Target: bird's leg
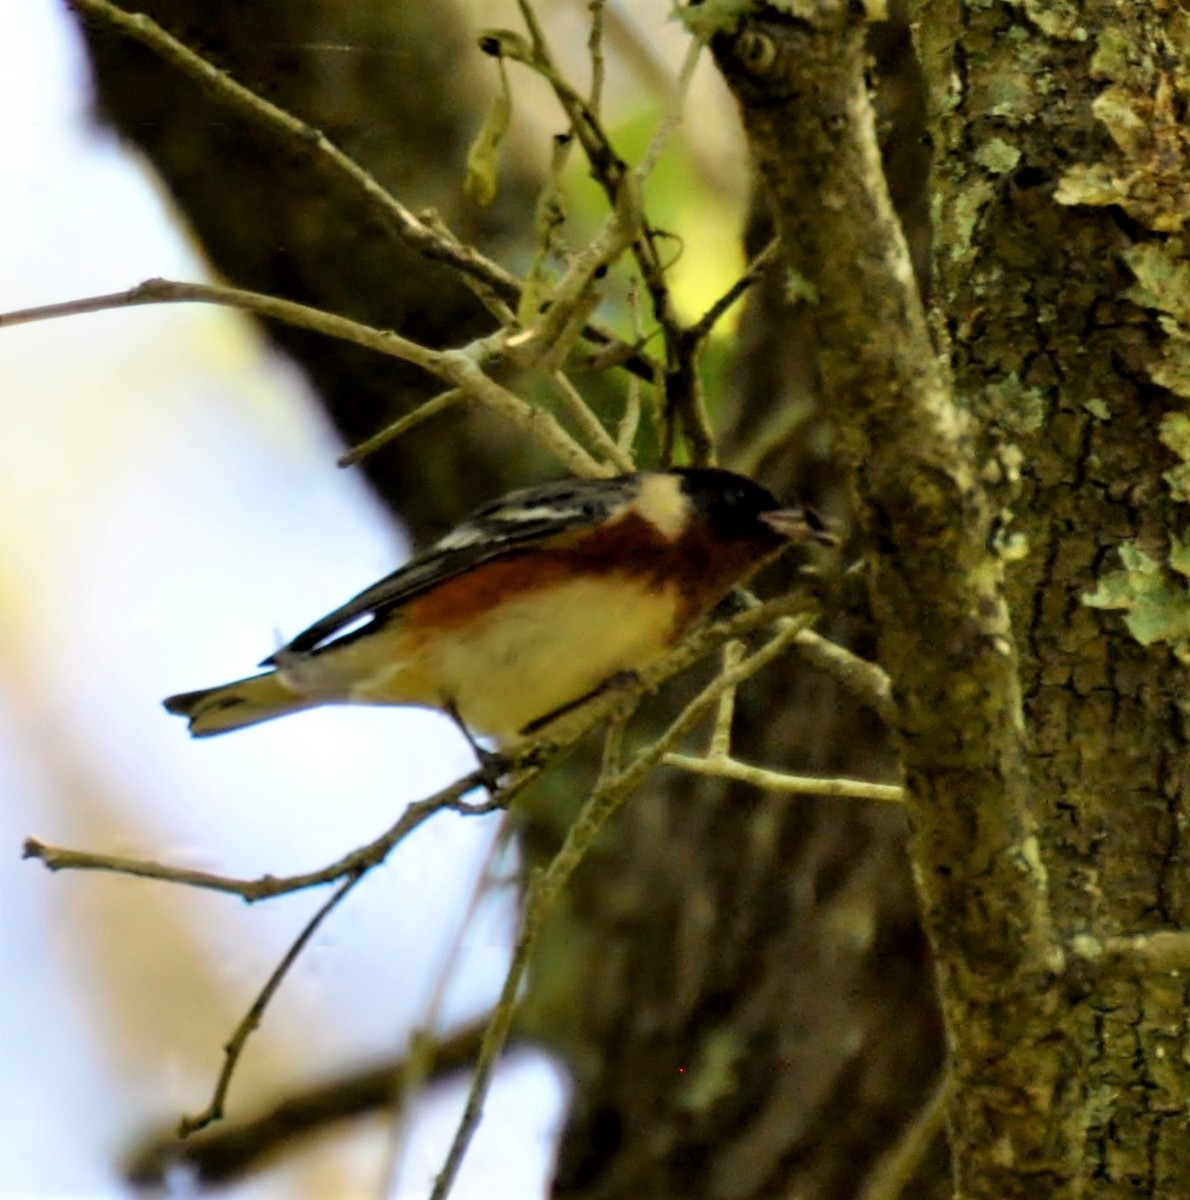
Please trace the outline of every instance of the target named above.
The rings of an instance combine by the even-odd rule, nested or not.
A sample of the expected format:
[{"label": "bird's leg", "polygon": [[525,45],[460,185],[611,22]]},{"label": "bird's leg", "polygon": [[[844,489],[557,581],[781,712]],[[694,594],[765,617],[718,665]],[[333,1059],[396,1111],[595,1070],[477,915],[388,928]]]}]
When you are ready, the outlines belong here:
[{"label": "bird's leg", "polygon": [[444,710],[467,741],[479,765],[478,776],[490,795],[494,796],[498,790],[500,779],[508,773],[511,765],[509,757],[501,753],[490,751],[480,745],[460,715],[453,701],[449,701]]}]

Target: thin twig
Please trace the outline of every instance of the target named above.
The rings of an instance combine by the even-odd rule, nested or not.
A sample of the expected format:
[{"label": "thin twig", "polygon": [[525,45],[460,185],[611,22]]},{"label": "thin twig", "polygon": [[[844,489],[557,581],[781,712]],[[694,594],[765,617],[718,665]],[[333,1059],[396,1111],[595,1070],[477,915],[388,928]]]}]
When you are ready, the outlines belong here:
[{"label": "thin twig", "polygon": [[249,902],[255,902],[313,887],[328,885],[379,865],[397,845],[429,818],[446,809],[470,815],[482,815],[503,806],[522,786],[519,776],[492,800],[476,805],[467,804],[461,797],[483,784],[478,771],[455,782],[429,798],[411,804],[392,827],[378,838],[318,870],[285,877],[266,875],[253,880],[241,879],[119,856],[78,851],[51,846],[32,838],[25,840],[23,857],[40,860],[49,870],[88,870],[114,873],[236,895]]},{"label": "thin twig", "polygon": [[[452,353],[432,350],[391,331],[381,330],[317,308],[265,294],[227,286],[152,278],[123,291],[97,295],[0,314],[0,328],[68,316],[83,315],[105,310],[171,303],[203,303],[242,310],[316,332],[412,363],[432,373],[438,373],[440,355]],[[471,354],[494,353],[496,348],[486,341],[474,344]]]},{"label": "thin twig", "polygon": [[118,308],[161,303],[200,302],[235,308],[337,338],[416,365],[462,391],[468,398],[489,406],[552,452],[567,467],[580,476],[605,476],[613,470],[597,462],[547,411],[536,409],[483,372],[479,362],[499,356],[505,345],[503,333],[479,339],[465,347],[452,350],[433,350],[391,331],[380,330],[316,308],[264,294],[218,285],[152,279],[125,291],[0,314],[0,327]]},{"label": "thin twig", "polygon": [[638,379],[631,377],[627,387],[624,410],[621,416],[616,436],[617,446],[624,455],[631,456],[634,443],[639,426],[641,411],[641,385]]},{"label": "thin twig", "polygon": [[314,871],[286,877],[267,875],[254,879],[242,879],[137,859],[61,848],[28,837],[24,844],[24,858],[40,860],[47,869],[100,871],[156,880],[235,895],[251,903],[317,886],[325,886],[380,865],[400,842],[436,813],[449,809],[467,815],[481,815],[506,808],[546,767],[625,701],[625,697],[642,697],[728,639],[760,629],[807,605],[804,597],[792,594],[766,602],[728,620],[699,627],[683,643],[642,673],[636,685],[611,696],[597,698],[581,710],[581,719],[566,727],[565,736],[524,746],[512,775],[495,796],[482,803],[469,804],[461,798],[485,783],[480,773],[471,773],[426,799],[412,803],[390,829],[375,840]]},{"label": "thin twig", "polygon": [[361,869],[352,873],[308,921],[276,967],[224,1047],[225,1057],[210,1103],[203,1111],[193,1116],[182,1116],[178,1126],[178,1136],[184,1138],[221,1118],[231,1081],[249,1038],[258,1027],[268,1005],[290,969],[323,921],[364,877],[365,871]]},{"label": "thin twig", "polygon": [[[700,40],[693,41],[682,66],[672,100],[638,165],[630,171],[612,145],[595,111],[558,72],[545,35],[528,0],[517,1],[531,41],[527,49],[519,39],[495,40],[496,52],[504,53],[534,70],[550,83],[614,211],[627,211],[626,204],[637,213],[632,249],[666,345],[665,375],[668,412],[679,416],[695,464],[714,462],[714,447],[709,420],[698,389],[692,348],[685,347],[684,332],[670,295],[665,267],[657,248],[657,234],[645,218],[640,198],[642,187],[680,121],[692,76],[702,48]],[[672,447],[667,440],[666,462],[670,461]]]},{"label": "thin twig", "polygon": [[[145,14],[128,12],[106,0],[68,0],[72,7],[84,16],[113,29],[143,45],[199,83],[215,99],[318,156],[359,190],[391,229],[415,254],[445,265],[490,287],[496,294],[515,306],[522,292],[520,279],[440,227],[433,227],[400,203],[367,171],[331,142],[322,132],[254,93],[186,46]],[[656,365],[638,350],[625,347],[624,367],[644,379],[652,379]],[[618,337],[600,326],[590,324],[583,332],[588,339],[601,345],[620,345]]]},{"label": "thin twig", "polygon": [[[182,1137],[220,1118],[232,1077],[247,1041],[286,974],[321,923],[368,872],[384,860],[394,847],[430,816],[447,808],[475,815],[503,808],[547,766],[597,722],[614,713],[615,719],[605,745],[604,767],[591,797],[548,870],[530,885],[521,932],[502,996],[485,1035],[468,1104],[447,1163],[435,1187],[435,1195],[445,1196],[474,1130],[495,1062],[512,1026],[516,995],[541,921],[603,824],[712,703],[770,661],[803,631],[812,614],[795,621],[782,617],[793,605],[792,597],[783,597],[699,630],[642,675],[636,684],[590,704],[584,722],[571,729],[564,742],[527,747],[521,759],[531,765],[515,768],[507,783],[485,803],[470,806],[461,798],[482,782],[477,771],[423,801],[413,803],[386,834],[320,870],[296,876],[242,880],[114,856],[97,855],[51,847],[30,838],[25,843],[25,856],[38,858],[51,870],[68,868],[111,871],[229,893],[251,901],[339,881],[341,885],[311,919],[290,948],[225,1046],[225,1060],[209,1106],[197,1116],[183,1118],[178,1129]],[[623,723],[641,697],[715,645],[774,620],[780,620],[781,630],[759,651],[717,677],[682,713],[659,739],[636,756],[629,768],[618,769]],[[543,887],[540,904],[534,900],[538,880]]]},{"label": "thin twig", "polygon": [[441,376],[467,391],[470,396],[504,416],[549,449],[578,476],[602,477],[614,474],[614,468],[597,461],[570,436],[550,413],[532,406],[485,374],[475,362],[462,353],[443,359]]},{"label": "thin twig", "polygon": [[696,347],[707,338],[720,319],[744,294],[751,287],[758,282],[768,268],[778,258],[780,247],[779,238],[774,237],[749,263],[744,273],[707,310],[702,317],[685,331],[684,337],[692,348]]},{"label": "thin twig", "polygon": [[618,773],[622,766],[624,735],[627,723],[627,713],[616,715],[610,720],[605,735],[601,758],[600,771],[597,782],[597,787],[606,779]]},{"label": "thin twig", "polygon": [[[173,1130],[150,1136],[130,1154],[124,1177],[133,1187],[159,1189],[173,1172],[181,1172],[199,1188],[227,1184],[242,1178],[274,1156],[301,1145],[301,1140],[340,1122],[401,1105],[405,1094],[399,1086],[404,1062],[394,1060],[336,1077],[293,1092],[255,1115],[239,1120],[232,1119],[179,1142]],[[431,1079],[438,1083],[470,1069],[479,1048],[485,1023],[476,1022],[435,1042]]]},{"label": "thin twig", "polygon": [[900,1200],[935,1139],[945,1131],[946,1106],[950,1091],[948,1075],[944,1073],[924,1104],[893,1147],[878,1161],[860,1193],[859,1200]]},{"label": "thin twig", "polygon": [[[639,428],[642,406],[642,384],[636,376],[629,376],[624,411],[622,415],[617,433],[617,442],[623,452],[631,454]],[[628,306],[634,340],[643,341],[643,330],[640,318],[639,293],[636,279],[632,279],[629,284],[628,295]]]},{"label": "thin twig", "polygon": [[[648,254],[637,254],[645,284],[651,296],[655,316],[663,330],[666,343],[666,414],[679,417],[694,465],[714,464],[716,456],[712,429],[701,391],[697,367],[698,343],[689,343],[673,305],[653,230],[644,224],[644,239],[648,247]],[[672,104],[660,123],[633,176],[640,189],[681,121],[694,72],[704,46],[698,38],[691,43],[681,67]],[[671,462],[673,448],[672,429],[666,429],[664,459]]]},{"label": "thin twig", "polygon": [[[509,302],[513,298],[502,295],[494,286],[475,275],[460,274],[461,280],[478,299],[501,327],[510,326],[516,323],[515,311]],[[431,206],[417,211],[416,217],[437,236],[453,244],[458,244],[458,240],[446,224],[439,212]]]},{"label": "thin twig", "polygon": [[620,0],[609,0],[604,15],[607,44],[614,49],[617,63],[634,74],[639,82],[638,94],[662,98],[672,94],[673,84],[670,69],[660,50],[660,39],[648,35],[632,19],[640,13],[630,13],[632,6]]},{"label": "thin twig", "polygon": [[525,895],[522,923],[502,990],[485,1030],[463,1113],[447,1158],[435,1181],[430,1200],[445,1200],[454,1181],[473,1132],[477,1125],[496,1061],[507,1040],[516,1010],[519,989],[537,933],[537,925],[528,923],[528,914],[537,910],[536,895],[542,877],[539,871],[530,882]]},{"label": "thin twig", "polygon": [[591,85],[588,103],[590,110],[599,117],[606,71],[603,45],[604,39],[604,24],[605,0],[590,0],[591,27],[588,39],[588,47],[591,63]]},{"label": "thin twig", "polygon": [[695,774],[743,782],[769,792],[794,795],[840,797],[899,803],[907,802],[906,792],[902,787],[846,778],[820,778],[790,774],[750,765],[725,755],[701,757],[672,753],[663,758],[664,764]]},{"label": "thin twig", "polygon": [[795,648],[801,657],[818,669],[831,676],[854,696],[872,708],[883,721],[892,728],[896,727],[898,716],[889,676],[881,667],[847,650],[812,630],[806,630],[794,641]]},{"label": "thin twig", "polygon": [[538,320],[549,298],[552,286],[550,264],[565,259],[565,250],[559,234],[567,218],[563,178],[574,140],[568,133],[553,137],[549,166],[536,203],[533,224],[534,254],[525,278],[515,323],[526,327]]},{"label": "thin twig", "polygon": [[1168,973],[1190,971],[1190,930],[1161,930],[1144,934],[1115,936],[1100,940],[1088,935],[1078,936],[1072,940],[1071,950],[1078,957],[1088,962],[1114,968],[1151,973]]},{"label": "thin twig", "polygon": [[814,618],[815,614],[806,613],[797,617],[779,620],[777,633],[759,649],[733,667],[722,671],[685,708],[662,735],[637,755],[632,764],[609,784],[607,788],[635,787],[670,751],[672,746],[689,731],[710,705],[714,704],[724,691],[738,687],[785,651]]},{"label": "thin twig", "polygon": [[[795,631],[804,630],[816,617],[805,596],[798,593],[789,594],[767,601],[723,621],[701,626],[690,634],[680,645],[640,673],[633,684],[601,693],[579,711],[578,728],[584,733],[625,707],[656,691],[665,681],[690,666],[727,641],[776,624],[785,632],[792,624]],[[569,747],[576,739],[574,728],[567,723],[563,727],[565,737],[556,744],[561,748]],[[532,757],[533,748],[526,751]]]},{"label": "thin twig", "polygon": [[337,465],[341,467],[352,466],[431,417],[437,415],[465,398],[463,389],[453,388],[440,393],[356,445],[338,458]]},{"label": "thin twig", "polygon": [[619,470],[632,473],[636,467],[631,455],[617,440],[612,438],[602,423],[563,371],[554,371],[552,378],[564,400],[567,410],[572,414],[594,449]]},{"label": "thin twig", "polygon": [[641,218],[638,207],[626,202],[617,204],[595,236],[583,249],[571,256],[564,274],[551,291],[544,309],[524,330],[510,334],[504,342],[504,350],[517,365],[538,367],[548,375],[561,364],[580,332],[586,314],[593,310],[600,298],[600,283],[609,267],[633,242]]},{"label": "thin twig", "polygon": [[691,40],[680,68],[672,100],[661,120],[633,173],[641,183],[649,176],[681,122],[691,83],[704,48],[702,40],[696,37]]},{"label": "thin twig", "polygon": [[516,44],[506,46],[506,52],[547,80],[553,89],[590,161],[595,175],[602,185],[613,207],[616,201],[616,190],[625,165],[615,152],[596,111],[569,83],[557,68],[544,33],[531,4],[526,0],[517,0],[518,8],[530,37],[531,50],[528,55],[516,54]]},{"label": "thin twig", "polygon": [[177,39],[144,13],[131,13],[105,0],[68,0],[78,12],[148,47],[157,55],[200,83],[212,96],[247,117],[286,136],[292,144],[309,147],[364,194],[397,235],[419,255],[479,278],[505,297],[516,297],[520,284],[511,273],[454,238],[447,238],[430,229],[385,189],[369,172],[334,144],[322,132],[250,90]]},{"label": "thin twig", "polygon": [[[407,1153],[412,1125],[405,1101],[419,1093],[434,1072],[442,1039],[436,1032],[444,1006],[447,988],[455,973],[469,933],[482,902],[497,884],[493,866],[507,840],[510,815],[506,812],[487,849],[483,863],[472,887],[466,909],[454,929],[417,1028],[410,1036],[394,1098],[394,1112],[384,1162],[380,1172],[381,1184],[380,1195],[395,1195],[397,1180]],[[477,1054],[480,1042],[477,1037],[475,1048]]]},{"label": "thin twig", "polygon": [[[664,332],[666,343],[666,412],[679,418],[694,465],[714,464],[716,457],[712,429],[702,394],[697,367],[698,342],[689,342],[673,306],[653,230],[645,224],[644,236],[649,248],[649,255],[638,257],[645,283],[652,299],[655,315]],[[693,39],[680,70],[672,105],[660,123],[633,176],[640,188],[652,170],[682,119],[692,79],[703,49],[701,39]],[[673,447],[671,431],[667,430],[665,459],[670,462]]]},{"label": "thin twig", "polygon": [[[708,758],[717,761],[725,759],[730,755],[736,696],[736,689],[730,688],[724,691],[719,700],[708,747]],[[724,670],[730,670],[736,667],[744,658],[745,646],[740,640],[734,640],[725,644],[722,650],[722,666]]]},{"label": "thin twig", "polygon": [[[803,659],[822,672],[831,676],[855,697],[870,707],[892,728],[896,725],[897,713],[890,677],[879,665],[863,658],[808,628],[795,637],[794,648]],[[752,612],[767,606],[752,593],[742,586],[732,594]]]}]

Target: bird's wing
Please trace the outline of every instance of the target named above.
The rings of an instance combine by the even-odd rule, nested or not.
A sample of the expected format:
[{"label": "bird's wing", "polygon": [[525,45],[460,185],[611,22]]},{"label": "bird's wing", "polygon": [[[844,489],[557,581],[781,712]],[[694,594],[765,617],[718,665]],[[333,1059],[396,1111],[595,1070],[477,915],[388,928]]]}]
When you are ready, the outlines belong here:
[{"label": "bird's wing", "polygon": [[598,480],[566,480],[513,492],[472,512],[461,524],[400,568],[310,626],[282,648],[263,661],[260,666],[283,666],[286,659],[320,650],[364,617],[382,618],[415,597],[481,563],[546,542],[556,536],[586,526],[595,526],[636,498],[640,486],[637,475]]}]

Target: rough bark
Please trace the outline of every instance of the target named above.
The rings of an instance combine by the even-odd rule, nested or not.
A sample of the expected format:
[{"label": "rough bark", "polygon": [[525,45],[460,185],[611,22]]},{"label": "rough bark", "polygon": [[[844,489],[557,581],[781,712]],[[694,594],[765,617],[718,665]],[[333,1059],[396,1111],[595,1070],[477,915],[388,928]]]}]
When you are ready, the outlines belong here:
[{"label": "rough bark", "polygon": [[[1185,262],[1178,234],[1189,217],[1186,122],[1188,21],[1176,5],[1142,4],[981,8],[977,5],[922,6],[919,39],[932,94],[940,333],[945,337],[958,394],[966,397],[984,432],[984,456],[997,481],[1004,533],[1017,541],[1007,581],[1029,734],[1033,808],[1040,818],[1054,924],[1063,942],[1086,937],[1091,949],[1113,937],[1190,926],[1190,883],[1183,844],[1187,815],[1184,647],[1178,627],[1146,625],[1146,605],[1185,606],[1184,572],[1178,560],[1186,497],[1177,479],[1187,448],[1175,437],[1189,391],[1184,370]],[[1187,983],[1174,972],[1089,978],[1050,1018],[1069,1055],[1049,1087],[1043,1117],[1046,1143],[1066,1145],[1054,1164],[1072,1196],[1081,1187],[1097,1197],[1174,1197],[1190,1193],[1190,1141],[1187,1137]],[[1146,593],[1141,555],[1152,560],[1154,573]]]},{"label": "rough bark", "polygon": [[[1180,270],[1180,248],[1158,247],[1140,231],[1180,230],[1184,214],[1175,17],[1157,7],[1138,25],[1097,10],[1098,23],[1022,9],[923,8],[922,33],[939,140],[938,325],[951,339],[957,403],[925,362],[921,316],[900,286],[908,273],[881,184],[874,176],[858,11],[823,3],[744,25],[718,43],[794,269],[812,285],[820,377],[837,407],[871,549],[873,608],[899,708],[899,747],[919,816],[914,858],[936,956],[952,1055],[951,1135],[962,1197],[1100,1195],[1184,1195],[1185,1143],[1169,1135],[1172,1114],[1186,1111],[1186,1067],[1169,1065],[1185,1039],[1185,991],[1175,972],[1124,981],[1087,972],[1070,947],[1094,950],[1113,935],[1186,925],[1185,876],[1178,840],[1186,805],[1178,762],[1184,739],[1177,652],[1184,590],[1158,563],[1180,569],[1175,496],[1161,479],[1181,426],[1153,419],[1160,388],[1180,383],[1177,331],[1162,338],[1138,305],[1170,313],[1169,278]],[[1131,629],[1086,607],[1098,579],[1095,604],[1126,608]],[[1075,217],[1058,206],[1078,201],[1118,208]],[[1103,574],[1122,538],[1126,571]],[[1129,292],[1123,261],[1140,280]]]}]

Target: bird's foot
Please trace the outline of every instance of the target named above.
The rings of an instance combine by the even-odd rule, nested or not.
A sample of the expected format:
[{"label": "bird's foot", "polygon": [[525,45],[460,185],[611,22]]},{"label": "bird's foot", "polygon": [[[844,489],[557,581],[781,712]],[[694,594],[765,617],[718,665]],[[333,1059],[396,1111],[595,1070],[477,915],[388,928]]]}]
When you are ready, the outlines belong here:
[{"label": "bird's foot", "polygon": [[477,779],[487,791],[490,797],[494,797],[500,789],[501,781],[507,777],[518,764],[513,757],[498,751],[491,751],[473,741],[471,745],[479,766],[476,775]]}]

